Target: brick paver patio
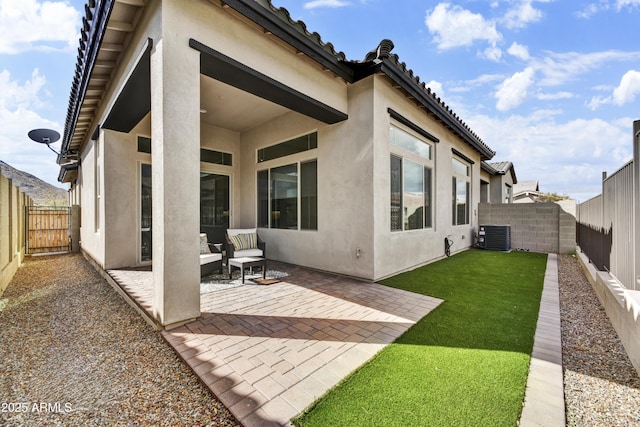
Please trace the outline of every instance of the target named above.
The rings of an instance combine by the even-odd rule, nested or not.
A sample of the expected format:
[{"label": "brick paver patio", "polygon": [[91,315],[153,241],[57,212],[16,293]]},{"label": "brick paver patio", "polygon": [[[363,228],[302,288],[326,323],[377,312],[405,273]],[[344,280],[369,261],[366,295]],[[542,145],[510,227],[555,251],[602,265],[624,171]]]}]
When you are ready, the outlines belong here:
[{"label": "brick paver patio", "polygon": [[[230,289],[201,294],[201,318],[176,329],[161,332],[165,338],[211,390],[245,426],[285,425],[314,401],[440,304],[441,300],[363,281],[278,263],[270,262],[269,267],[288,272],[289,276],[272,285],[249,284]],[[150,309],[152,275],[147,271],[118,271],[108,273],[145,311]]]}]

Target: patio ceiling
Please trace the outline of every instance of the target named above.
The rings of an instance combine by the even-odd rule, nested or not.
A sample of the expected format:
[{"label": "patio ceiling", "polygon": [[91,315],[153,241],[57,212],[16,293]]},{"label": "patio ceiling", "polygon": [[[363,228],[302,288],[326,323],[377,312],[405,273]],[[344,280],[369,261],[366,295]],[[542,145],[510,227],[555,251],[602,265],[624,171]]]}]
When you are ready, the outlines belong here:
[{"label": "patio ceiling", "polygon": [[203,111],[200,118],[204,123],[238,132],[244,132],[254,127],[267,122],[290,111],[286,108],[201,74],[200,81],[200,106]]}]

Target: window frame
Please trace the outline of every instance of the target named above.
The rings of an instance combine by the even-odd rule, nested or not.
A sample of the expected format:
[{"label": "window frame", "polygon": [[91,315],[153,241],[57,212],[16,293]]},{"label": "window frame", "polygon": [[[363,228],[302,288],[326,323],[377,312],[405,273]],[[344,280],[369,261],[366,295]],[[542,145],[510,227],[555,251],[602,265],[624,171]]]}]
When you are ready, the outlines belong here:
[{"label": "window frame", "polygon": [[[434,213],[435,207],[434,191],[435,193],[436,140],[422,136],[426,131],[418,132],[413,128],[417,125],[408,126],[392,118],[389,123],[390,173],[389,171],[390,187],[389,211],[390,215],[389,230],[393,233],[426,230],[435,230],[436,226]],[[407,193],[405,183],[407,161],[422,166],[423,194],[423,205],[422,226],[418,228],[409,228],[405,210],[405,198]],[[425,157],[417,152],[392,143],[392,128],[404,133],[429,147],[429,158]],[[393,199],[394,188],[391,166],[394,157],[401,161],[400,180],[400,228],[393,228],[397,224],[393,219],[394,215],[393,211],[395,206]]]},{"label": "window frame", "polygon": [[[452,178],[452,226],[467,226],[471,225],[470,209],[471,199],[472,166],[473,162],[468,159],[458,155],[454,152],[451,158]],[[463,204],[458,203],[458,194],[460,183],[464,183],[465,190],[464,217],[461,222],[459,215],[459,206]],[[456,170],[456,161],[460,167],[466,167],[466,175]]]},{"label": "window frame", "polygon": [[[308,231],[314,232],[319,230],[319,203],[318,147],[320,142],[317,130],[313,130],[295,137],[286,139],[275,143],[270,143],[256,149],[255,193],[256,211],[256,227],[273,230]],[[271,170],[281,167],[287,166],[296,164],[297,192],[296,196],[297,210],[296,228],[274,228],[272,219],[272,183]],[[315,147],[306,149],[295,153],[267,160],[260,159],[258,155],[260,150],[307,137],[311,138],[311,134],[315,140]],[[303,183],[303,164],[315,163],[315,205],[315,212],[311,212],[309,217],[310,221],[306,221],[303,217],[303,189],[308,190]],[[267,190],[266,207],[265,200],[261,199],[262,192]],[[303,224],[311,224],[311,228],[304,228]],[[266,179],[261,187],[261,179]]]}]

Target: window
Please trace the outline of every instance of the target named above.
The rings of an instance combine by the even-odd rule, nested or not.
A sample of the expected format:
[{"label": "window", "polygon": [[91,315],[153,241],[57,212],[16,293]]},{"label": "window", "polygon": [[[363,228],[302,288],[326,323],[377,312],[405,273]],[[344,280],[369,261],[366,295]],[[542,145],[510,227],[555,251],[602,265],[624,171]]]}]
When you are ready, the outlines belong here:
[{"label": "window", "polygon": [[201,157],[201,162],[204,162],[214,164],[218,164],[228,166],[232,166],[232,154],[218,151],[214,150],[204,149],[200,149]]},{"label": "window", "polygon": [[402,148],[418,155],[426,159],[431,160],[432,158],[432,147],[430,144],[426,143],[410,134],[392,125],[390,128],[390,140],[391,144]]},{"label": "window", "polygon": [[452,186],[452,201],[452,225],[460,225],[469,224],[470,190],[470,166],[467,164],[456,158],[452,158],[452,167],[453,171]]},{"label": "window", "polygon": [[283,157],[317,148],[317,132],[315,132],[310,134],[296,138],[271,146],[259,149],[257,153],[258,163]]},{"label": "window", "polygon": [[275,167],[267,170],[258,171],[257,176],[258,200],[257,225],[264,228],[317,230],[317,160]]},{"label": "window", "polygon": [[[200,151],[201,162],[224,165],[227,166],[232,166],[232,154],[208,149],[201,148]],[[146,137],[142,136],[138,136],[137,141],[137,148],[138,152],[151,154],[151,138]]]},{"label": "window", "polygon": [[150,164],[146,164],[142,163],[140,170],[140,185],[141,205],[140,214],[141,212],[140,225],[141,238],[140,245],[140,257],[141,261],[151,261],[152,257],[152,173],[152,168]]},{"label": "window", "polygon": [[[390,178],[391,196],[390,200],[391,218],[391,231],[413,230],[433,227],[432,216],[432,163],[433,150],[432,145],[395,126],[390,125],[390,141],[392,145],[392,150],[399,154],[392,153],[390,160]],[[396,147],[401,150],[393,149]]]},{"label": "window", "polygon": [[137,141],[138,148],[138,152],[151,154],[151,138],[142,136],[138,136]]}]

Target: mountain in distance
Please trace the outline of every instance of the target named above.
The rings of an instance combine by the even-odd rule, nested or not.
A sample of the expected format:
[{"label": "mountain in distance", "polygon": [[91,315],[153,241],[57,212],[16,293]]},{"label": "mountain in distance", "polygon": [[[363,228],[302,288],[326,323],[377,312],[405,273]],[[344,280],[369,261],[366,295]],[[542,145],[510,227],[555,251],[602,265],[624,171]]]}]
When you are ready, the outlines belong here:
[{"label": "mountain in distance", "polygon": [[0,160],[0,173],[7,178],[11,179],[14,186],[19,187],[21,191],[28,195],[32,200],[35,206],[68,206],[68,194],[66,190],[54,186],[26,172],[21,171]]}]

